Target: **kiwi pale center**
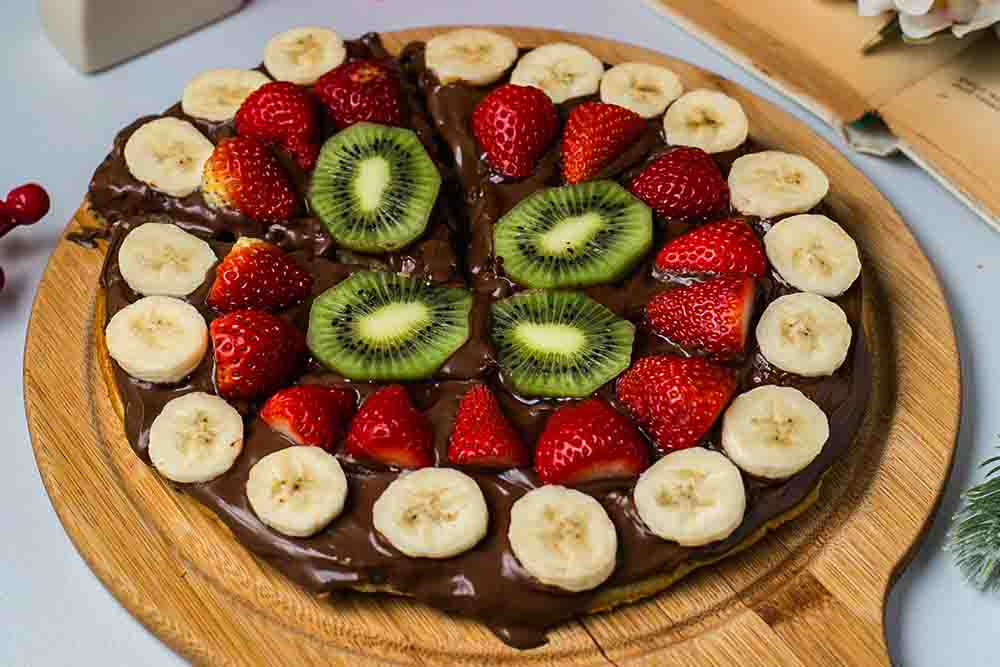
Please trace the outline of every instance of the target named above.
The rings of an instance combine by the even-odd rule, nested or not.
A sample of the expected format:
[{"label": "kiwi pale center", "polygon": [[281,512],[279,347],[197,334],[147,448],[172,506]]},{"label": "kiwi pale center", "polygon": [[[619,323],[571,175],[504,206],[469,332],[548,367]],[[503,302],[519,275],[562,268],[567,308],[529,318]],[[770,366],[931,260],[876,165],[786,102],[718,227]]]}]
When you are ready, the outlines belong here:
[{"label": "kiwi pale center", "polygon": [[567,324],[553,323],[521,322],[515,329],[515,335],[525,346],[539,354],[553,354],[567,356],[575,355],[586,346],[586,335],[578,328]]},{"label": "kiwi pale center", "polygon": [[380,207],[387,188],[391,185],[391,170],[389,162],[383,157],[379,155],[375,155],[366,159],[359,164],[354,186],[357,195],[359,206],[363,212],[368,213],[375,211]]},{"label": "kiwi pale center", "polygon": [[598,212],[589,211],[580,215],[566,218],[558,222],[549,230],[541,235],[539,241],[540,249],[550,255],[560,255],[568,253],[574,253],[583,249],[590,240],[599,233],[604,225],[604,220]]},{"label": "kiwi pale center", "polygon": [[389,303],[374,310],[358,320],[359,331],[363,339],[373,342],[383,342],[407,335],[411,332],[420,328],[428,321],[430,313],[428,308],[423,302],[403,302],[399,303]]}]

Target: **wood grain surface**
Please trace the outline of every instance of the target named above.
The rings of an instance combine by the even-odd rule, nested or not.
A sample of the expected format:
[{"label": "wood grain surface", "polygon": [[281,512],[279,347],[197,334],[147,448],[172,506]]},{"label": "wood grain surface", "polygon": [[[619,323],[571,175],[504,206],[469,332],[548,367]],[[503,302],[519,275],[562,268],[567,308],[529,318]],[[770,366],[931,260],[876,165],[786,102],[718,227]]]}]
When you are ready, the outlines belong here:
[{"label": "wood grain surface", "polygon": [[[865,425],[849,454],[827,477],[812,508],[743,553],[698,571],[656,597],[609,612],[585,617],[554,630],[546,647],[520,653],[503,645],[482,626],[400,598],[344,593],[321,599],[308,594],[250,555],[215,518],[191,499],[174,492],[131,452],[111,402],[94,346],[95,307],[103,252],[64,241],[57,246],[38,290],[24,355],[26,410],[38,465],[55,509],[78,550],[107,587],[144,624],[171,647],[196,663],[218,665],[542,664],[560,662],[578,665],[643,663],[689,665],[767,664],[889,664],[882,624],[886,594],[926,528],[941,495],[953,459],[960,407],[959,363],[949,313],[934,271],[897,213],[862,174],[800,122],[738,86],[688,64],[643,49],[592,37],[529,28],[498,28],[526,46],[561,40],[574,41],[610,63],[632,60],[662,63],[676,70],[687,88],[716,87],[741,100],[749,116],[752,136],[763,145],[804,154],[824,168],[832,183],[829,201],[835,216],[859,242],[866,267],[866,331],[874,358],[874,390]],[[383,35],[390,50],[441,31],[430,28]]]}]

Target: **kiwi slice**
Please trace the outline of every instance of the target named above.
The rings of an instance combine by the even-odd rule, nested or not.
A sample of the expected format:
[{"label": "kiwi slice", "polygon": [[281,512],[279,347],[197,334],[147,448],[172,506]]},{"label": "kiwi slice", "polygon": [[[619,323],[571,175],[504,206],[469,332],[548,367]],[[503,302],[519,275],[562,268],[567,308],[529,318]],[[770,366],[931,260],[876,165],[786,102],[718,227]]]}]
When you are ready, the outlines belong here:
[{"label": "kiwi slice", "polygon": [[503,269],[511,279],[524,286],[538,288],[581,287],[614,282],[625,276],[652,246],[653,226],[651,209],[616,183],[611,181],[594,181],[544,190],[525,199],[500,219],[495,228],[495,254],[502,259]]},{"label": "kiwi slice", "polygon": [[491,309],[492,321],[491,336],[496,347],[498,362],[505,381],[519,393],[528,396],[563,397],[587,397],[630,365],[635,329],[633,324],[616,316],[604,306],[580,293],[564,291],[530,291],[521,293],[494,304]]},{"label": "kiwi slice", "polygon": [[324,224],[335,241],[342,246],[359,252],[384,253],[400,249],[418,238],[426,228],[440,188],[441,174],[412,130],[367,123],[357,123],[331,137],[322,148],[310,183],[308,195],[311,208]]},{"label": "kiwi slice", "polygon": [[354,274],[318,296],[311,307],[307,336],[308,346],[314,356],[327,367],[348,378],[356,380],[417,380],[429,377],[469,338],[469,316],[472,305],[472,295],[464,289],[432,286],[418,280],[390,273],[363,271]]}]

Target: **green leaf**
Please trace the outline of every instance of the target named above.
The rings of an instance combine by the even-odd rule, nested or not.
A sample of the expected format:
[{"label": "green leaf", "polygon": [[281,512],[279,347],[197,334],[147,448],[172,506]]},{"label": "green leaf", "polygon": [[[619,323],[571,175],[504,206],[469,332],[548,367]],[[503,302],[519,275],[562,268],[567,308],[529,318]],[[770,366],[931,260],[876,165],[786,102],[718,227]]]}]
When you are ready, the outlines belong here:
[{"label": "green leaf", "polygon": [[[948,538],[946,550],[952,553],[957,565],[967,580],[978,589],[986,591],[1000,590],[1000,465],[988,470],[983,482],[973,487],[963,494],[963,507],[955,516]],[[1000,462],[1000,455],[986,459],[981,468]]]}]

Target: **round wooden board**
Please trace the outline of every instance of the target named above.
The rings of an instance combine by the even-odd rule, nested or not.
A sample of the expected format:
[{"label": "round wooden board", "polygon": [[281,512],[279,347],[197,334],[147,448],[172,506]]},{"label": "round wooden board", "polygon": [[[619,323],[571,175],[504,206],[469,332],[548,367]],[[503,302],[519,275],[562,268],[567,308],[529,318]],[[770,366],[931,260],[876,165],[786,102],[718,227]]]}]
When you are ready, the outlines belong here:
[{"label": "round wooden board", "polygon": [[[678,73],[687,88],[716,87],[739,99],[749,115],[753,137],[762,144],[808,156],[824,169],[833,183],[828,203],[862,248],[866,269],[866,328],[875,361],[875,387],[863,431],[847,457],[827,477],[814,508],[743,553],[699,571],[654,598],[569,623],[551,632],[548,646],[522,653],[508,648],[477,623],[452,617],[401,598],[350,593],[318,600],[252,557],[201,505],[163,484],[129,449],[96,358],[93,334],[97,284],[103,254],[63,240],[54,252],[38,291],[26,343],[24,379],[27,415],[38,465],[55,509],[80,553],[122,604],[171,647],[196,662],[211,664],[524,664],[562,661],[582,665],[643,661],[684,665],[773,664],[888,664],[883,628],[884,598],[929,523],[947,480],[956,442],[960,405],[959,362],[949,313],[935,273],[897,213],[864,176],[799,121],[736,85],[688,64],[643,49],[588,36],[525,28],[498,28],[526,46],[562,40],[578,43],[609,63],[636,60],[666,64]],[[427,28],[383,35],[393,51],[412,40],[424,40],[443,29]]]}]

